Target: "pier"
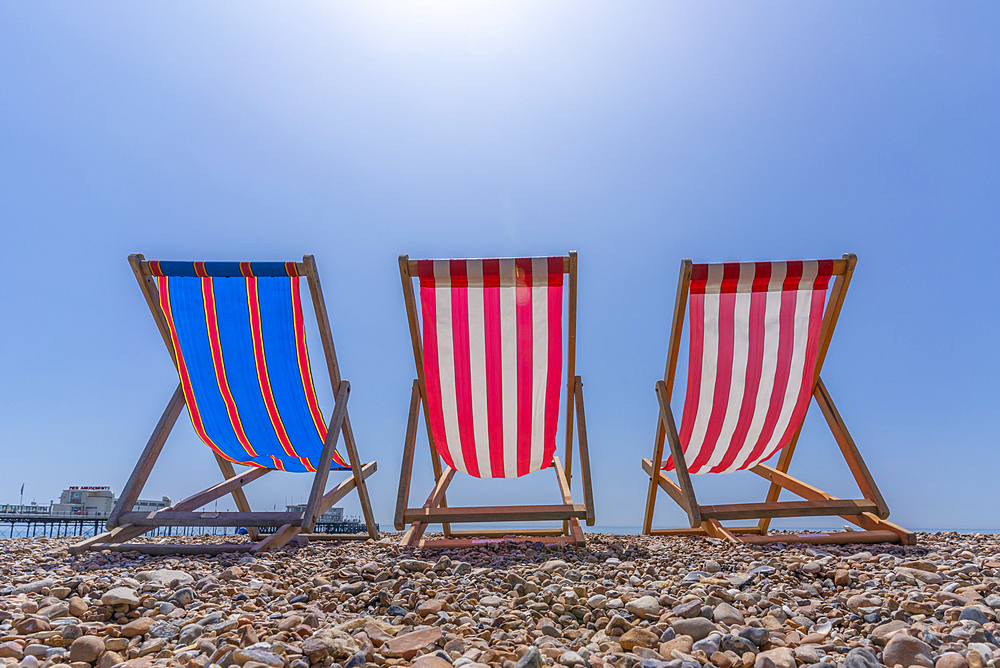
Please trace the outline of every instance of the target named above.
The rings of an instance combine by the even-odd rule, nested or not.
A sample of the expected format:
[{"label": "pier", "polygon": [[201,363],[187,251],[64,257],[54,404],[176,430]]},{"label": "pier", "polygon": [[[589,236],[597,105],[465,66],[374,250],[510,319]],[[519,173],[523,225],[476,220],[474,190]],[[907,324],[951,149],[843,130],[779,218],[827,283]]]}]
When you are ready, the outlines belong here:
[{"label": "pier", "polygon": [[[107,515],[61,515],[49,513],[0,513],[0,538],[37,537],[87,537],[96,535],[106,530]],[[241,527],[209,527],[179,526],[177,527],[151,527],[145,536],[233,535],[240,531]],[[315,526],[315,533],[334,534],[362,534],[367,532],[367,525],[359,518],[345,518],[336,522],[322,522],[322,516]],[[277,528],[260,527],[263,534],[273,531]]]}]

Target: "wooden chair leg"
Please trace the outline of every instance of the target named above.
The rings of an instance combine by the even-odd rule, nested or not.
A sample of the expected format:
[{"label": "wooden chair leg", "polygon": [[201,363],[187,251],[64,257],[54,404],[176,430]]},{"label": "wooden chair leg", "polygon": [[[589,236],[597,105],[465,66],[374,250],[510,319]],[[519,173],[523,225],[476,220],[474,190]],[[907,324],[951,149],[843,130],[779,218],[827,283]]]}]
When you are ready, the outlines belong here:
[{"label": "wooden chair leg", "polygon": [[577,422],[578,423],[577,436],[580,453],[580,465],[583,482],[584,503],[587,509],[587,517],[586,522],[588,526],[592,526],[596,523],[595,507],[592,487],[588,440],[584,407],[582,378],[577,375],[575,387]]},{"label": "wooden chair leg", "polygon": [[[447,489],[454,477],[456,470],[446,465],[445,468],[432,491],[421,508],[429,508],[444,507],[442,503]],[[417,521],[412,523],[410,528],[403,537],[403,544],[410,546],[417,546],[427,526],[424,522]]]},{"label": "wooden chair leg", "polygon": [[347,413],[347,405],[350,393],[350,382],[342,380],[336,395],[335,406],[331,417],[325,442],[305,511],[302,518],[301,526],[304,531],[309,532],[313,530],[317,517],[316,510],[324,493],[340,432]]},{"label": "wooden chair leg", "polygon": [[685,502],[685,506],[692,528],[699,526],[702,520],[696,497],[687,467],[685,456],[679,440],[672,412],[668,402],[668,392],[664,381],[658,381],[657,386],[657,394],[660,410],[660,418],[663,424],[666,435],[666,439],[670,447],[679,486],[682,491]]},{"label": "wooden chair leg", "polygon": [[252,548],[252,552],[258,553],[281,548],[303,531],[300,525],[286,524],[278,528],[274,534],[269,535]]},{"label": "wooden chair leg", "polygon": [[182,387],[179,383],[153,431],[136,465],[125,486],[119,499],[108,518],[107,525],[108,530],[116,528],[121,514],[131,511],[134,507],[145,484],[185,403]]},{"label": "wooden chair leg", "polygon": [[[252,512],[251,507],[245,494],[241,488],[237,488],[231,491],[231,494],[238,511],[247,513]],[[228,480],[232,478],[236,475],[233,464],[216,453],[215,458],[222,473],[224,478]],[[259,541],[259,531],[256,526],[243,527],[247,530],[249,538],[254,541]]]},{"label": "wooden chair leg", "polygon": [[374,540],[378,540],[379,536],[365,481],[365,477],[362,473],[362,464],[358,454],[356,444],[349,420],[349,416],[345,414],[343,425],[343,429],[345,444],[351,466],[352,472],[369,535]]},{"label": "wooden chair leg", "polygon": [[403,458],[400,473],[400,478],[394,520],[394,526],[398,532],[404,529],[403,515],[408,505],[417,430],[419,415],[420,401],[419,380],[414,380],[411,392],[411,396],[406,433],[404,443]]}]

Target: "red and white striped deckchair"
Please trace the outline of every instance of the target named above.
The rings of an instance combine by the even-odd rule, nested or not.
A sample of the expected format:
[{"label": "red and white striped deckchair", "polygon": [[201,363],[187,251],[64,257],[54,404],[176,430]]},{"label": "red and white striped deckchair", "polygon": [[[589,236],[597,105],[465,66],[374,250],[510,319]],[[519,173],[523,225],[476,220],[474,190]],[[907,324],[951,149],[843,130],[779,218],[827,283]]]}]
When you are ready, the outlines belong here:
[{"label": "red and white striped deckchair", "polygon": [[[746,542],[788,541],[788,536],[766,536],[771,517],[839,516],[859,526],[862,530],[822,534],[804,534],[795,540],[810,542],[915,542],[915,534],[884,520],[890,512],[819,375],[856,263],[856,255],[846,254],[839,260],[697,264],[682,260],[665,377],[656,387],[660,410],[653,457],[642,461],[650,480],[642,533],[704,535]],[[861,490],[863,499],[838,499],[787,474],[811,397],[815,398]],[[772,482],[765,503],[699,506],[689,474],[726,473],[746,469]],[[689,312],[688,384],[679,432],[670,405],[686,305]],[[691,529],[653,530],[652,521],[658,486],[668,493],[688,514]],[[757,526],[723,527],[721,520],[759,519]],[[801,496],[803,501],[777,502],[782,488]],[[774,468],[763,463],[780,451],[780,458]],[[663,461],[665,440],[669,445],[669,456]],[[676,484],[665,472],[676,470]]]},{"label": "red and white striped deckchair", "polygon": [[[544,542],[584,542],[580,518],[592,526],[594,519],[581,378],[575,375],[576,302],[576,252],[563,257],[451,260],[413,260],[400,255],[399,264],[417,372],[413,385],[395,519],[398,531],[411,524],[403,543],[431,547],[453,547],[479,543],[513,534],[537,536]],[[563,504],[551,505],[447,508],[445,492],[457,471],[478,478],[518,478],[550,467],[554,468]],[[436,484],[421,508],[407,508],[419,411],[422,403]],[[564,278],[568,274],[567,355],[565,469],[555,453],[563,374]],[[452,531],[450,524],[464,522],[549,521],[563,521],[563,528],[520,531]],[[585,505],[574,505],[571,494],[573,415],[578,419],[578,438]],[[437,541],[420,539],[429,523],[442,523],[446,539]],[[419,315],[412,279],[420,281]]]}]

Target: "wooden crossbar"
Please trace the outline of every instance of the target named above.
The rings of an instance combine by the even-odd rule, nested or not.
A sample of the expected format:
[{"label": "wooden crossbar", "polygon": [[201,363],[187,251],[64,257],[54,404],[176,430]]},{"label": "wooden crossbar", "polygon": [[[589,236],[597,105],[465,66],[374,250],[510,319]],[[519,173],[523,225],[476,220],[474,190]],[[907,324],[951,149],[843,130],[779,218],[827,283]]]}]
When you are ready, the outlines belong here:
[{"label": "wooden crossbar", "polygon": [[122,514],[121,518],[123,522],[137,526],[227,526],[231,527],[250,526],[272,526],[279,525],[289,522],[300,522],[303,516],[301,512],[187,512],[164,512],[158,513],[131,512]]},{"label": "wooden crossbar", "polygon": [[720,520],[728,520],[751,519],[763,517],[792,517],[854,514],[877,511],[877,504],[866,499],[854,500],[841,500],[808,501],[790,501],[786,502],[709,505],[700,505],[701,517]]},{"label": "wooden crossbar", "polygon": [[586,518],[586,506],[579,504],[573,505],[561,504],[559,505],[510,506],[494,506],[451,508],[431,508],[409,509],[403,514],[406,522],[436,523],[445,522],[487,522],[567,520],[571,518]]}]

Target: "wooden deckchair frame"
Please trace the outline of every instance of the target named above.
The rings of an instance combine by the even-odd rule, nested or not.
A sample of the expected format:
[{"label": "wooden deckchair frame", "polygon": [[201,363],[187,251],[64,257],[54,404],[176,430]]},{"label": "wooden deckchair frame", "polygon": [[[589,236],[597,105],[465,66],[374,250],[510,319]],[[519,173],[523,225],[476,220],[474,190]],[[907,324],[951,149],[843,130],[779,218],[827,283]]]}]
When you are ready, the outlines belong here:
[{"label": "wooden deckchair frame", "polygon": [[[862,499],[839,499],[787,474],[802,425],[783,449],[775,467],[760,464],[748,469],[771,483],[764,503],[712,505],[699,505],[680,443],[670,403],[678,358],[693,264],[690,259],[682,259],[670,336],[669,350],[664,379],[656,384],[659,413],[652,459],[642,459],[642,466],[650,478],[642,530],[644,535],[699,535],[746,543],[785,542],[838,543],[874,542],[900,542],[911,545],[917,543],[915,534],[886,520],[890,511],[820,376],[821,371],[857,260],[855,254],[844,254],[841,260],[834,261],[833,273],[836,277],[822,321],[812,394],[824,415],[838,445],[862,493]],[[792,538],[786,535],[767,535],[770,519],[777,517],[799,517],[804,516],[838,516],[858,526],[862,530],[802,535]],[[690,529],[652,529],[652,519],[659,488],[667,493],[688,514]],[[662,469],[665,440],[675,463],[676,483]],[[759,520],[755,526],[725,527],[722,520]],[[783,489],[800,496],[803,500],[779,502],[778,497]]]},{"label": "wooden deckchair frame", "polygon": [[[430,427],[420,327],[412,281],[416,276],[418,262],[403,254],[398,259],[417,373],[417,378],[413,381],[394,523],[396,530],[403,530],[406,524],[411,524],[403,538],[403,545],[433,548],[455,548],[476,545],[513,536],[529,536],[542,543],[568,543],[580,545],[586,543],[579,519],[593,527],[595,517],[583,396],[583,379],[575,373],[576,349],[577,253],[571,250],[563,259],[563,272],[568,274],[568,320],[565,467],[556,455],[553,464],[562,504],[526,506],[492,506],[448,508],[446,491],[457,471],[442,462]],[[421,403],[430,449],[435,485],[424,504],[419,508],[407,508]],[[464,522],[553,521],[562,520],[563,528],[504,530],[453,530],[450,524]],[[576,416],[584,505],[574,504],[571,493],[573,454],[573,417]],[[442,523],[444,540],[424,540],[423,534],[430,523]]]},{"label": "wooden deckchair frame", "polygon": [[[279,548],[300,536],[318,539],[343,538],[377,539],[378,535],[365,481],[377,468],[376,462],[361,464],[347,410],[351,384],[341,377],[325,302],[314,257],[307,254],[295,264],[299,275],[307,278],[335,400],[327,435],[304,512],[253,512],[242,488],[274,469],[252,467],[238,474],[229,460],[214,454],[225,481],[163,509],[149,513],[132,511],[176,421],[186,403],[180,383],[176,388],[108,519],[106,532],[79,542],[70,549],[72,553],[94,550],[136,551],[155,554],[212,553],[239,551],[260,552]],[[245,527],[254,543],[203,545],[185,545],[125,543],[159,526],[212,526]],[[317,518],[355,488],[358,493],[369,533],[356,535],[313,534]],[[148,263],[142,254],[132,254],[129,262],[176,368],[176,356],[167,325],[159,304],[159,293]],[[329,491],[325,491],[338,439],[342,431],[353,475]],[[238,512],[198,512],[199,508],[230,493]],[[274,533],[265,536],[259,533],[258,527],[278,527]]]}]

